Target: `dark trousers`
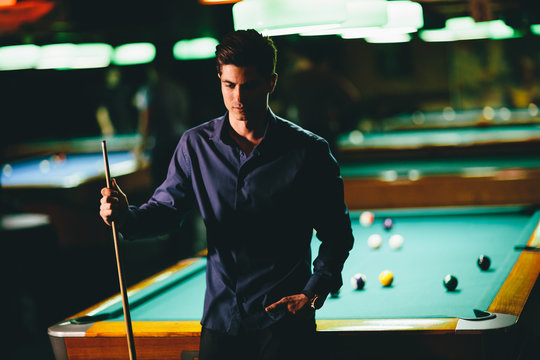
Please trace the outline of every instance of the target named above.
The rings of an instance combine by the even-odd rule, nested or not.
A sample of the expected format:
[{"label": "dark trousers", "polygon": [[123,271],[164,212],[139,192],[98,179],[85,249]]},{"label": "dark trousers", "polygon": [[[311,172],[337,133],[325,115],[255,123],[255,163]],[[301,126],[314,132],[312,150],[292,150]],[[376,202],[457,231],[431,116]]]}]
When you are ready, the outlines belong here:
[{"label": "dark trousers", "polygon": [[238,335],[233,336],[204,328],[202,329],[199,356],[199,360],[227,360],[232,359],[237,360],[285,360],[314,359],[318,352],[315,337],[315,327],[314,322],[286,322],[261,330],[246,331]]}]

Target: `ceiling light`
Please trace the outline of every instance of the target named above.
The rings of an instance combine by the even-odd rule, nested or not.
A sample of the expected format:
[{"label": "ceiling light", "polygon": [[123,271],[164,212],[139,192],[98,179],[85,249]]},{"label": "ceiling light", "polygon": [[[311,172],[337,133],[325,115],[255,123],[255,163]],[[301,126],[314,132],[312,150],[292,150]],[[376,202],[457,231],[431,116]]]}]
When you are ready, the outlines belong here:
[{"label": "ceiling light", "polygon": [[113,49],[111,45],[102,43],[87,43],[83,44],[77,44],[76,50],[69,68],[76,69],[100,68],[107,67],[110,63],[111,57],[113,53]]},{"label": "ceiling light", "polygon": [[40,47],[32,44],[28,44],[24,45],[17,45],[0,47],[0,70],[10,70],[29,69],[35,67],[39,59]]},{"label": "ceiling light", "polygon": [[411,35],[407,33],[393,32],[394,31],[385,32],[384,30],[380,32],[371,36],[366,37],[365,40],[370,43],[403,43],[411,41]]},{"label": "ceiling light", "polygon": [[475,22],[472,17],[459,17],[446,20],[445,28],[433,30],[428,30],[420,32],[420,37],[425,41],[457,41],[462,40],[489,39],[506,39],[520,36],[521,34],[516,31],[502,20],[496,20],[480,22]]},{"label": "ceiling light", "polygon": [[346,0],[244,0],[233,5],[233,17],[235,30],[254,29],[267,36],[272,36],[303,33],[314,29],[329,28],[336,27],[347,19]]},{"label": "ceiling light", "polygon": [[70,68],[71,62],[75,55],[76,51],[76,45],[69,43],[62,43],[58,44],[53,44],[45,45],[41,46],[40,56],[36,68],[39,69],[66,69]]},{"label": "ceiling light", "polygon": [[319,31],[311,31],[300,34],[304,36],[333,35],[341,34],[348,31],[353,31],[357,29],[373,28],[379,26],[385,25],[388,21],[387,8],[387,2],[384,0],[346,0],[347,16],[346,20],[336,27]]},{"label": "ceiling light", "polygon": [[156,51],[155,46],[151,43],[131,43],[118,46],[114,50],[113,58],[112,62],[116,65],[127,65],[142,64],[151,62],[155,59]]},{"label": "ceiling light", "polygon": [[190,39],[182,40],[178,41],[173,47],[173,55],[176,59],[181,60],[187,60],[206,59],[215,57],[215,50],[218,43],[216,39],[209,37],[205,37],[203,38]]}]

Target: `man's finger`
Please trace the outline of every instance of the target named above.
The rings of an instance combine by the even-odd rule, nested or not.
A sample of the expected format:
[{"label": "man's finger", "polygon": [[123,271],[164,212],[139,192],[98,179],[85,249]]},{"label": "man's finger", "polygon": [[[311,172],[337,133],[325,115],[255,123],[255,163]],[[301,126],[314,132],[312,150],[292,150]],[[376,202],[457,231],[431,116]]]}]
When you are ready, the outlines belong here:
[{"label": "man's finger", "polygon": [[265,310],[268,311],[272,311],[279,307],[285,305],[283,304],[287,304],[287,298],[283,298],[278,301],[268,306]]}]

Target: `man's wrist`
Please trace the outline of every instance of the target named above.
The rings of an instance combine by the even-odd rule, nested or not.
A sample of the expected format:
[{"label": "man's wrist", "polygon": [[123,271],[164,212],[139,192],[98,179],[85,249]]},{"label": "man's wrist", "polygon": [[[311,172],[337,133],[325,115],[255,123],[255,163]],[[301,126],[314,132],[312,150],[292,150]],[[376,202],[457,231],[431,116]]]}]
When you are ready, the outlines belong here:
[{"label": "man's wrist", "polygon": [[311,302],[311,300],[315,295],[315,293],[313,291],[309,290],[305,290],[301,291],[301,294],[304,294]]},{"label": "man's wrist", "polygon": [[319,295],[309,290],[303,290],[301,293],[305,295],[308,299],[311,308],[316,310],[322,307],[323,302],[319,296]]}]

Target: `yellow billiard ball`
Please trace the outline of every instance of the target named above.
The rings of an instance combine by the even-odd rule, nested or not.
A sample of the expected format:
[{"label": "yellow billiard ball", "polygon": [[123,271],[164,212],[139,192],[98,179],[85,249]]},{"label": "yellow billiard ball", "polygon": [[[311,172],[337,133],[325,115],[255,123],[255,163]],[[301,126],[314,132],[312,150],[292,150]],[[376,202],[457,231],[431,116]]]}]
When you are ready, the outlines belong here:
[{"label": "yellow billiard ball", "polygon": [[387,287],[391,285],[393,281],[394,278],[392,272],[388,270],[383,270],[379,275],[379,280],[383,286]]}]

